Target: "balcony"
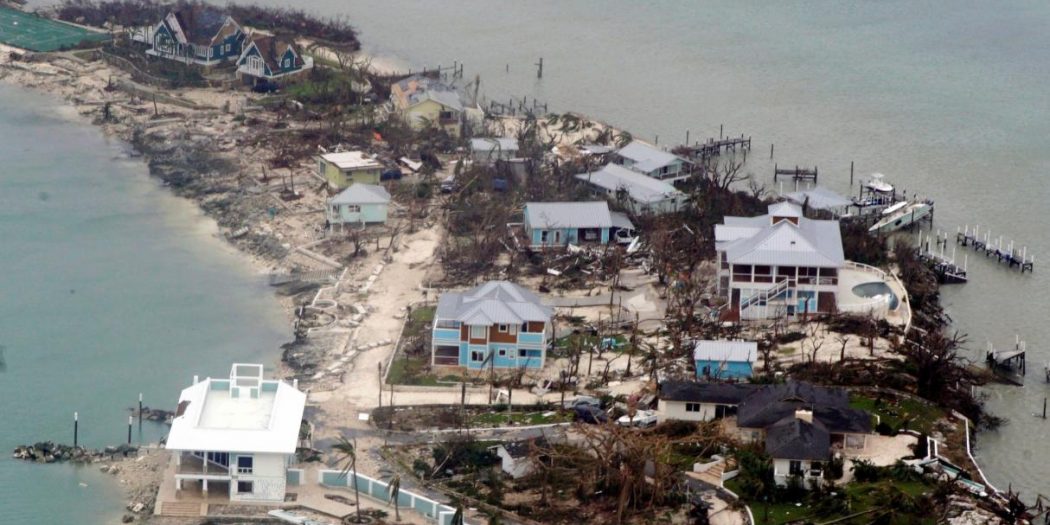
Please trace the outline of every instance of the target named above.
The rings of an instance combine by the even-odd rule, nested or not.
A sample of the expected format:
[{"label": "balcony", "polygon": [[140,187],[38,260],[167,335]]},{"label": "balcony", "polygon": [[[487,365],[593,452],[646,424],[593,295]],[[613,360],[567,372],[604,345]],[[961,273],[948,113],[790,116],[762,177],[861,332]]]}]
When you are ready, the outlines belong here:
[{"label": "balcony", "polygon": [[435,340],[453,341],[458,342],[461,338],[461,334],[459,329],[443,328],[438,328],[433,331],[433,336]]},{"label": "balcony", "polygon": [[518,343],[543,344],[544,334],[541,332],[520,332],[518,335]]}]

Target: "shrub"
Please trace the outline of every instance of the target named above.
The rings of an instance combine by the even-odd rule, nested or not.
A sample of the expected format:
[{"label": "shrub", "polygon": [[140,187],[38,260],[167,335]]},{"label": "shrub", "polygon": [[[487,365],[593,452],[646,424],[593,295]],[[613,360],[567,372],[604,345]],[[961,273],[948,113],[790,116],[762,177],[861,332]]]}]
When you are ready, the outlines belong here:
[{"label": "shrub", "polygon": [[855,481],[860,482],[875,482],[882,478],[883,474],[883,470],[876,466],[870,461],[862,459],[858,459],[853,461],[851,469],[853,473]]}]

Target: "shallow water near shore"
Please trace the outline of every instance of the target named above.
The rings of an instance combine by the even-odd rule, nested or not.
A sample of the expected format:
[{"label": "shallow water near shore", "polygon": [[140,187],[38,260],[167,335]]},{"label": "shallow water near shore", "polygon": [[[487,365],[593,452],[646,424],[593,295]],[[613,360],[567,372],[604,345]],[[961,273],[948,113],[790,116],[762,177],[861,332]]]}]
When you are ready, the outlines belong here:
[{"label": "shallow water near shore", "polygon": [[[358,28],[365,50],[401,59],[416,69],[465,63],[465,82],[480,74],[482,95],[504,102],[510,97],[549,102],[552,112],[577,111],[663,144],[684,142],[687,129],[693,141],[718,136],[722,122],[727,135],[752,135],[755,143],[748,168],[772,189],[772,164],[819,166],[821,184],[850,194],[850,161],[855,161],[857,180],[876,170],[907,191],[936,199],[936,224],[954,234],[957,226],[978,224],[1036,253],[1036,274],[1023,276],[969,252],[970,284],[943,288],[942,300],[958,329],[971,335],[967,354],[980,362],[987,340],[1006,347],[1018,333],[1029,342],[1029,372],[1025,388],[989,387],[989,410],[1010,420],[1005,428],[978,436],[976,456],[993,484],[1004,490],[1009,482],[1029,499],[1037,492],[1050,493],[1050,422],[1033,417],[1050,391],[1041,374],[1050,357],[1050,272],[1050,235],[1045,218],[1050,209],[1050,187],[1045,178],[1050,168],[1050,107],[1047,103],[1050,3],[1016,0],[993,5],[976,1],[918,3],[901,0],[882,2],[633,2],[625,0],[536,1],[532,2],[308,0],[299,5],[327,16],[346,16]],[[537,79],[535,61],[544,57],[544,79]],[[775,159],[769,160],[770,143],[775,143]]]},{"label": "shallow water near shore", "polygon": [[[72,444],[73,411],[80,412],[80,445],[97,448],[126,441],[128,409],[142,392],[147,406],[173,410],[180,389],[190,384],[193,375],[226,375],[233,361],[261,362],[271,368],[279,354],[279,345],[288,337],[287,320],[262,276],[252,273],[246,259],[215,236],[215,227],[191,202],[177,198],[150,177],[141,159],[127,159],[125,146],[74,115],[57,99],[0,83],[0,339],[6,371],[0,372],[0,515],[4,523],[118,523],[124,501],[118,477],[101,474],[95,466],[37,465],[11,460],[9,452],[17,445],[46,440]],[[150,423],[133,427],[133,442],[156,442],[167,428]]]}]

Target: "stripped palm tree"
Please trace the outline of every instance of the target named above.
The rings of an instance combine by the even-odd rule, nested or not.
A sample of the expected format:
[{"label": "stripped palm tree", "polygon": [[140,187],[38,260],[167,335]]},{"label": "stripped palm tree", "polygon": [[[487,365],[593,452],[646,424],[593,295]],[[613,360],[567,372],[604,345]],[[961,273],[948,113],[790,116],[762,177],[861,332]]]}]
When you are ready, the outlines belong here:
[{"label": "stripped palm tree", "polygon": [[356,522],[361,524],[361,513],[359,501],[358,476],[356,470],[356,438],[351,441],[344,436],[340,436],[337,442],[332,446],[332,450],[338,455],[338,462],[343,464],[340,473],[340,479],[345,479],[352,470],[354,474],[352,482],[355,495]]},{"label": "stripped palm tree", "polygon": [[400,522],[399,506],[398,503],[401,485],[401,479],[400,475],[394,475],[389,482],[389,498],[388,505],[393,504],[395,511],[395,521]]},{"label": "stripped palm tree", "polygon": [[457,506],[455,512],[450,520],[449,525],[464,525],[464,514],[462,506]]}]

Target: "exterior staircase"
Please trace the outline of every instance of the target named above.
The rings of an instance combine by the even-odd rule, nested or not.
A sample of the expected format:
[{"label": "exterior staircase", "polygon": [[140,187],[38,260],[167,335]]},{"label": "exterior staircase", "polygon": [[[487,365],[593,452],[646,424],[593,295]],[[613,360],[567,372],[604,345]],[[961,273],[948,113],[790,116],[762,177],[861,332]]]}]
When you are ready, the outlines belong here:
[{"label": "exterior staircase", "polygon": [[795,282],[791,279],[783,279],[770,288],[742,300],[739,309],[742,319],[744,311],[753,306],[758,307],[765,307],[779,300],[785,303],[789,302],[793,294],[795,287]]},{"label": "exterior staircase", "polygon": [[699,480],[717,487],[722,487],[722,476],[725,470],[725,462],[719,462],[719,463],[711,467],[706,470],[696,474],[696,478]]},{"label": "exterior staircase", "polygon": [[167,502],[162,502],[159,514],[164,516],[175,517],[197,518],[207,514],[207,504],[193,501],[169,501]]}]

